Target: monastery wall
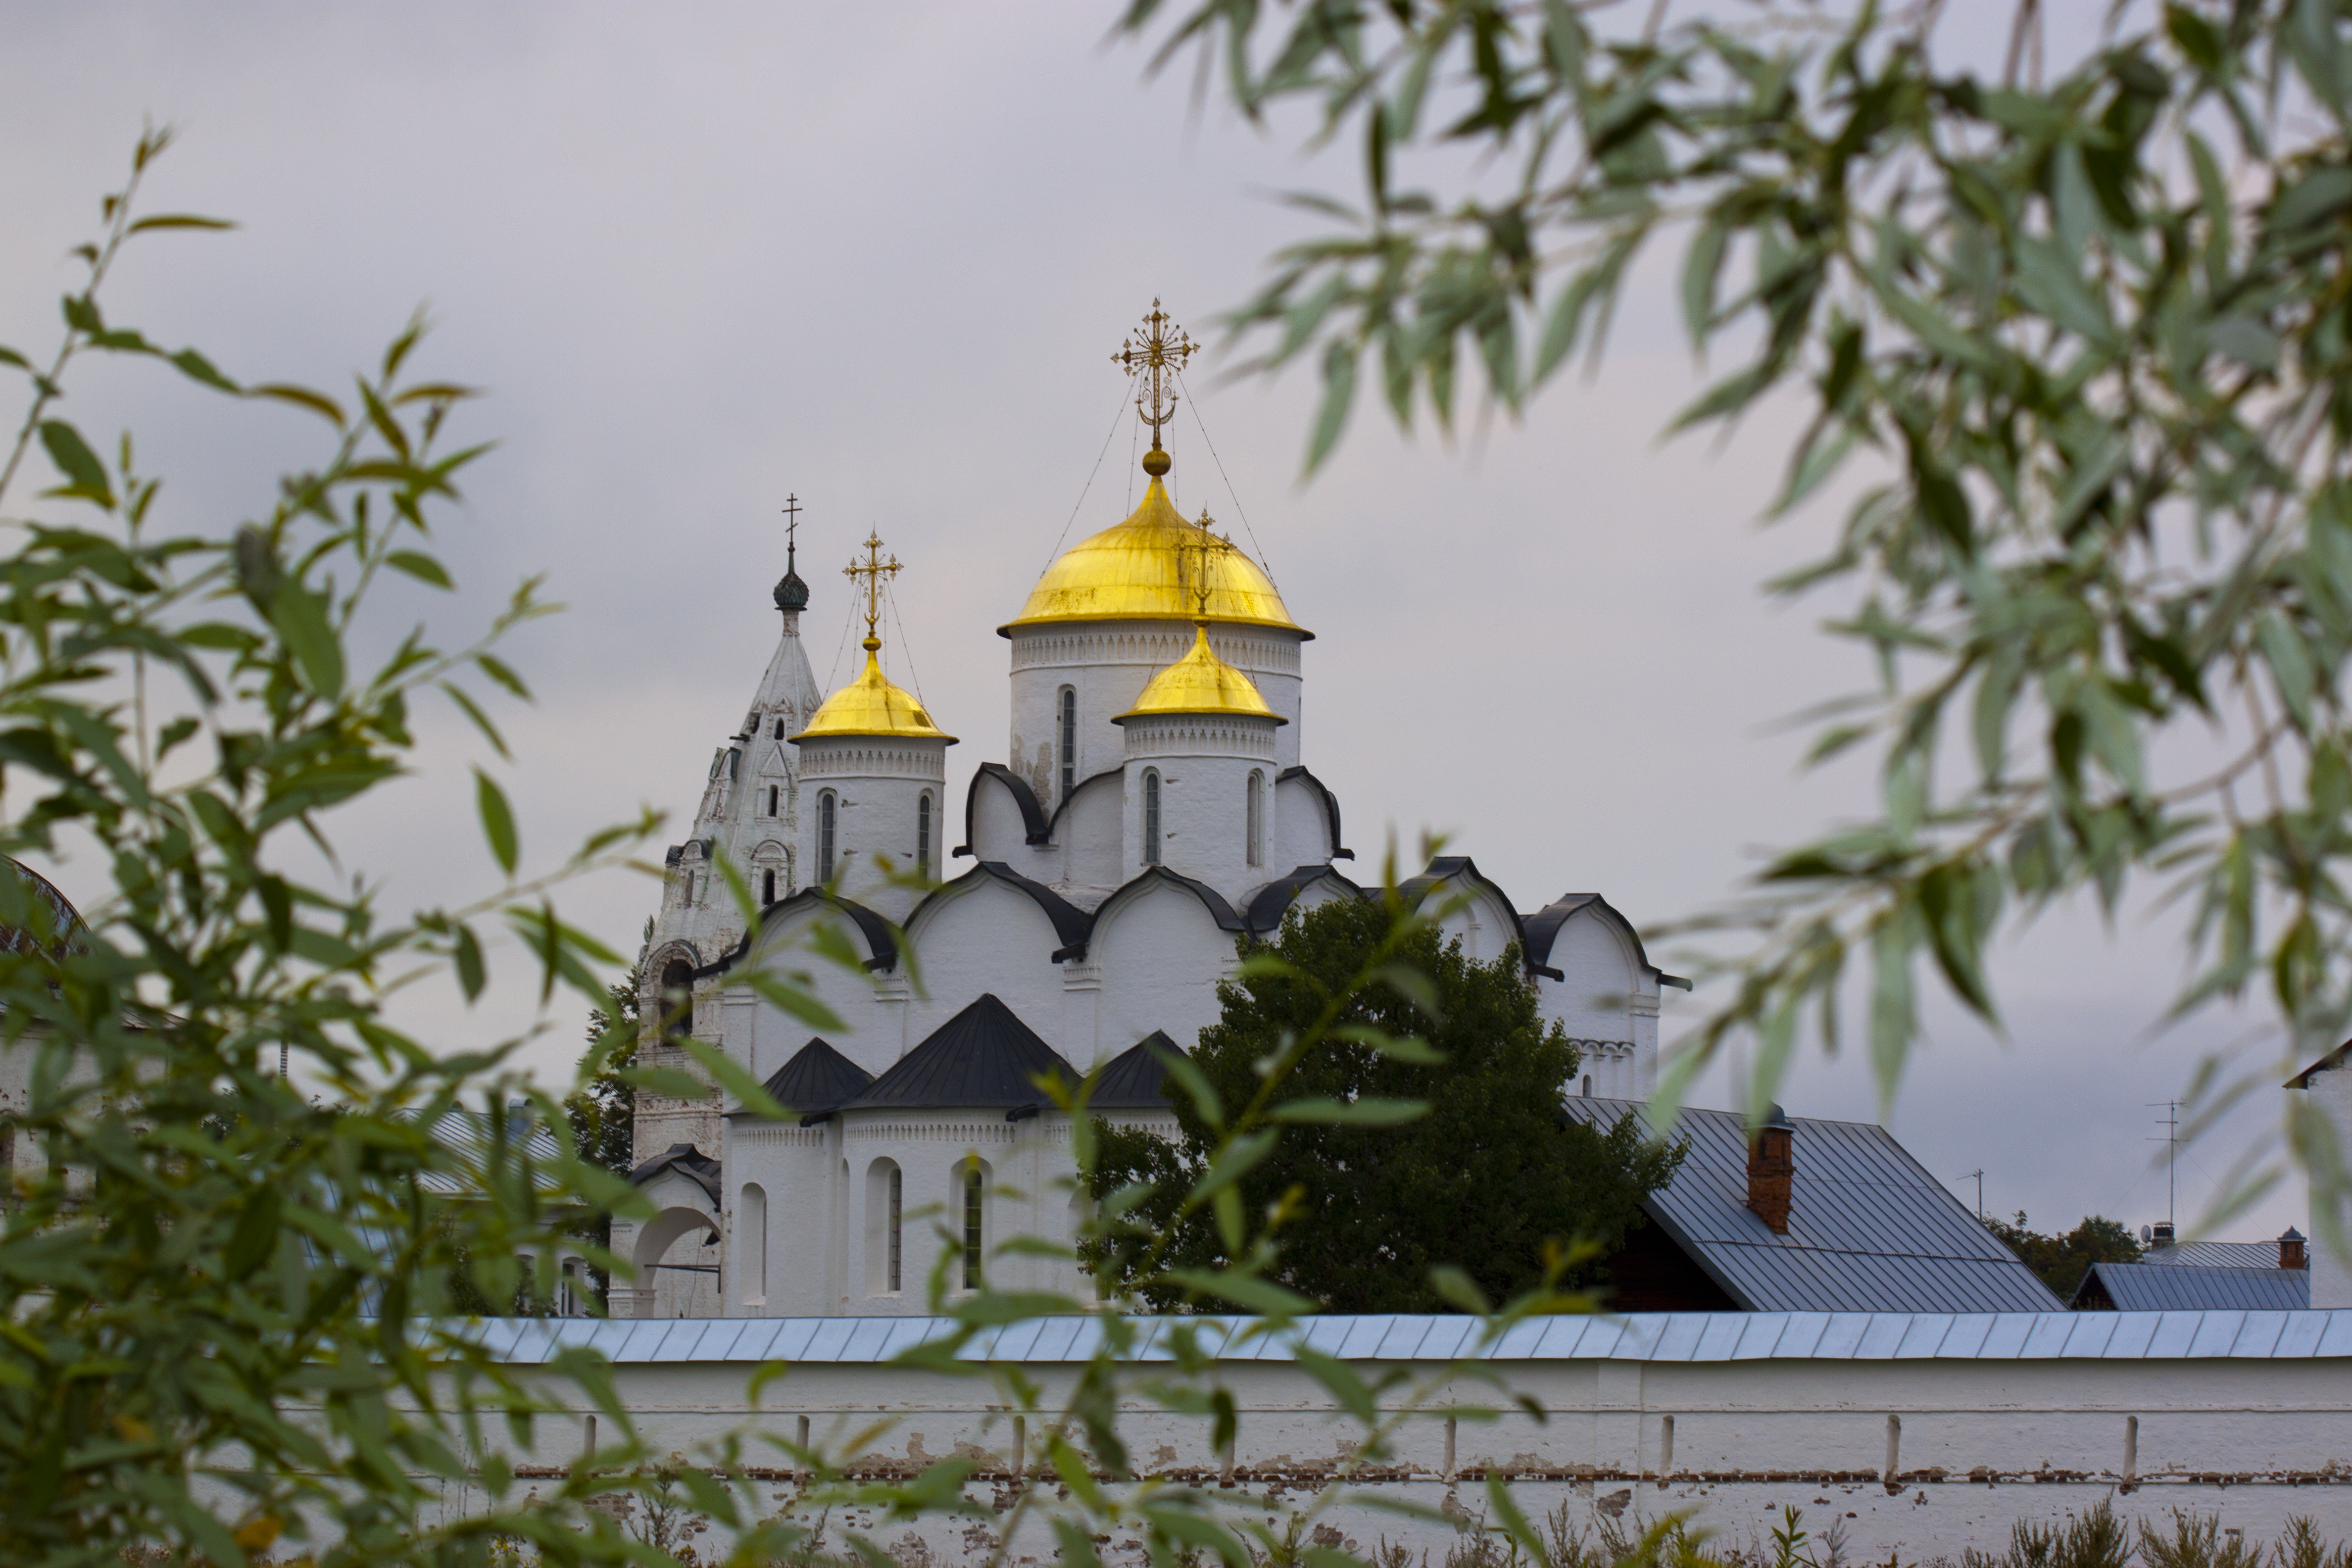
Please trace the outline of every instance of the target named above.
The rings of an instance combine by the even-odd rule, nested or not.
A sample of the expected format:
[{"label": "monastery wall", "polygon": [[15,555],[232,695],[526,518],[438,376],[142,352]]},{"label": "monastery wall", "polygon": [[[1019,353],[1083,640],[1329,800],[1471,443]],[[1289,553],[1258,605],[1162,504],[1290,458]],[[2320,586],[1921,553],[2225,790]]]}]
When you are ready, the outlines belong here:
[{"label": "monastery wall", "polygon": [[[1364,1478],[1372,1492],[1479,1518],[1488,1474],[1509,1478],[1531,1517],[1565,1507],[1570,1523],[1634,1527],[1680,1510],[1737,1546],[1767,1534],[1785,1505],[1801,1508],[1815,1542],[1838,1526],[1847,1562],[1957,1557],[1964,1547],[2000,1549],[2014,1521],[2059,1519],[2108,1499],[2124,1516],[2165,1521],[2176,1506],[2213,1513],[2253,1544],[2274,1538],[2291,1515],[2310,1514],[2331,1539],[2352,1539],[2352,1313],[2218,1313],[1937,1315],[1682,1314],[1548,1321],[1610,1354],[1488,1358],[1506,1392],[1535,1396],[1545,1418],[1513,1410],[1488,1422],[1433,1413],[1405,1426],[1393,1461]],[[859,1471],[899,1475],[959,1453],[980,1467],[970,1495],[1003,1510],[1013,1497],[1015,1429],[997,1382],[892,1367],[887,1354],[923,1331],[915,1323],[836,1319],[823,1326],[768,1323],[566,1324],[563,1335],[610,1342],[620,1394],[656,1450],[688,1453],[733,1431],[840,1443],[881,1417],[890,1425],[856,1457]],[[1224,1361],[1218,1369],[1242,1411],[1233,1455],[1213,1453],[1205,1422],[1131,1406],[1122,1419],[1132,1450],[1150,1471],[1295,1505],[1345,1461],[1354,1428],[1295,1363],[1278,1359]],[[1017,1363],[1049,1411],[1068,1394],[1082,1364],[1037,1348],[1085,1337],[1083,1319],[1007,1329],[1031,1345]],[[1368,1549],[1383,1538],[1443,1557],[1448,1531],[1359,1506],[1330,1516],[1340,1543]],[[1465,1320],[1310,1319],[1313,1338],[1341,1352],[1420,1322],[1461,1326]],[[585,1412],[545,1424],[531,1466],[570,1464],[587,1431]],[[753,1365],[739,1349],[754,1339],[792,1363],[753,1407],[743,1396]],[[974,1561],[961,1521],[913,1531],[940,1563]],[[1369,1381],[1390,1367],[1434,1379],[1444,1363],[1350,1357]],[[1433,1402],[1500,1403],[1494,1385],[1465,1379]],[[772,1489],[779,1509],[790,1506],[793,1478],[780,1470]],[[1742,1358],[1742,1345],[1806,1352]],[[1051,1560],[1042,1537],[1015,1556]],[[904,1526],[881,1537],[905,1556]],[[535,1362],[544,1344],[532,1341],[513,1353]]]}]

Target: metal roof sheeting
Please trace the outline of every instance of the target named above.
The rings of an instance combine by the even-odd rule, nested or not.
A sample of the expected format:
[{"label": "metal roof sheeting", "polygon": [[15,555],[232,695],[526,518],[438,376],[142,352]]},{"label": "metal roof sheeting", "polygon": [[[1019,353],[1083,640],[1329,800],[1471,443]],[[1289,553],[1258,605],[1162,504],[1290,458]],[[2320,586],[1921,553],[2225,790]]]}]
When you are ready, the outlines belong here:
[{"label": "metal roof sheeting", "polygon": [[2310,1278],[2307,1270],[2261,1268],[2100,1263],[2092,1265],[2092,1274],[2118,1310],[2131,1311],[2190,1310],[2225,1309],[2297,1310],[2309,1307]]},{"label": "metal roof sheeting", "polygon": [[[1347,1361],[1598,1360],[1689,1363],[1740,1361],[2305,1359],[2352,1358],[2352,1311],[2206,1311],[2046,1313],[1680,1313],[1550,1317],[1523,1321],[1489,1346],[1477,1343],[1478,1320],[1458,1315],[1336,1315],[1298,1319],[1287,1329],[1265,1333],[1252,1319],[1166,1318],[1135,1320],[1139,1360],[1168,1360],[1170,1331],[1189,1324],[1220,1360],[1289,1360],[1297,1343]],[[644,1321],[516,1319],[483,1321],[476,1331],[491,1356],[517,1365],[540,1363],[564,1348],[592,1348],[617,1363],[876,1363],[916,1344],[955,1332],[952,1319],[909,1317]],[[1099,1348],[1104,1328],[1096,1317],[1034,1319],[982,1332],[965,1352],[967,1359],[1041,1363],[1083,1363]]]},{"label": "metal roof sheeting", "polygon": [[[2063,1305],[2023,1262],[1882,1129],[1873,1124],[1791,1118],[1794,1171],[1788,1232],[1777,1235],[1746,1206],[1748,1138],[1744,1118],[1734,1112],[1685,1109],[1674,1131],[1689,1142],[1689,1153],[1670,1184],[1644,1202],[1645,1213],[1737,1302],[1755,1312],[2057,1311]],[[1564,1102],[1569,1113],[1604,1127],[1641,1110],[1635,1101],[1571,1097]]]},{"label": "metal roof sheeting", "polygon": [[2277,1269],[2280,1247],[2277,1240],[2252,1242],[2200,1241],[2148,1247],[2136,1262],[2146,1265],[2249,1268]]}]

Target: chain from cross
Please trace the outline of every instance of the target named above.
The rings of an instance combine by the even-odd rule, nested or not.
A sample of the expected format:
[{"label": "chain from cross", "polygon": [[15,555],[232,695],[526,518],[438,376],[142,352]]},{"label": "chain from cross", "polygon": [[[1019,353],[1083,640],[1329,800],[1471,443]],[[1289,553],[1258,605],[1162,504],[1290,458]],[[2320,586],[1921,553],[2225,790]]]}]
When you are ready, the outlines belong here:
[{"label": "chain from cross", "polygon": [[1185,589],[1196,599],[1196,619],[1206,621],[1207,603],[1213,588],[1210,568],[1211,558],[1222,556],[1234,548],[1229,538],[1219,536],[1212,531],[1213,519],[1204,508],[1198,521],[1199,538],[1178,546],[1180,573],[1192,579]]},{"label": "chain from cross", "polygon": [[881,647],[877,630],[879,616],[878,597],[884,579],[894,576],[903,569],[894,555],[886,563],[880,559],[881,542],[877,533],[871,531],[865,546],[868,552],[867,560],[862,563],[854,557],[844,572],[853,582],[854,591],[857,579],[864,578],[867,605],[866,616],[869,626],[863,647],[870,653]]},{"label": "chain from cross", "polygon": [[1177,398],[1172,385],[1162,379],[1181,371],[1199,347],[1161,308],[1156,297],[1151,310],[1143,319],[1140,330],[1125,340],[1120,350],[1110,357],[1139,381],[1148,373],[1149,385],[1138,385],[1137,406],[1139,419],[1153,429],[1153,451],[1162,450],[1161,429],[1173,416]]}]

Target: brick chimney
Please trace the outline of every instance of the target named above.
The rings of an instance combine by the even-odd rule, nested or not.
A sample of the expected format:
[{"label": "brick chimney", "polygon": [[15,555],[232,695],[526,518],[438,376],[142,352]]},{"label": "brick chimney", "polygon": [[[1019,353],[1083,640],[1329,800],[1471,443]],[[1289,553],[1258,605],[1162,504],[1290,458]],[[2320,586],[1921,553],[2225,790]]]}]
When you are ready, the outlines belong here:
[{"label": "brick chimney", "polygon": [[2280,1268],[2300,1270],[2307,1267],[2305,1238],[2296,1230],[2292,1226],[2278,1238]]},{"label": "brick chimney", "polygon": [[1748,1205],[1775,1234],[1787,1234],[1790,1209],[1793,1164],[1792,1129],[1783,1109],[1776,1103],[1769,1107],[1764,1124],[1751,1134],[1748,1168]]}]

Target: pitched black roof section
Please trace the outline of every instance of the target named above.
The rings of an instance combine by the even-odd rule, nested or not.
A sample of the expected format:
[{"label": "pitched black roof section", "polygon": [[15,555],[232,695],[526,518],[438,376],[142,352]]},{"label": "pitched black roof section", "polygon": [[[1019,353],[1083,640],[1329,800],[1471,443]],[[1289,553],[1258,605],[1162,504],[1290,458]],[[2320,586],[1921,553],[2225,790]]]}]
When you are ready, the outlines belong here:
[{"label": "pitched black roof section", "polygon": [[767,1093],[791,1112],[804,1119],[833,1111],[862,1092],[874,1082],[874,1076],[820,1037],[814,1037],[762,1085]]},{"label": "pitched black roof section", "polygon": [[1085,956],[1094,916],[1068,902],[1050,888],[1014,871],[1003,862],[981,861],[971,870],[931,891],[909,916],[907,924],[911,930],[932,903],[953,896],[980,878],[992,879],[1020,890],[1037,903],[1054,926],[1059,946],[1051,953],[1051,961],[1058,963],[1068,958]]},{"label": "pitched black roof section", "polygon": [[[1887,1132],[1876,1125],[1791,1117],[1793,1171],[1789,1231],[1777,1235],[1746,1205],[1748,1135],[1745,1119],[1738,1112],[1685,1109],[1675,1124],[1675,1136],[1688,1139],[1689,1152],[1670,1184],[1643,1201],[1644,1214],[1742,1310],[1759,1311],[2056,1312],[2063,1305],[2025,1264]],[[1605,1129],[1641,1109],[1635,1101],[1570,1096],[1563,1103],[1568,1115]]]},{"label": "pitched black roof section", "polygon": [[864,964],[869,971],[888,972],[896,969],[898,953],[897,931],[885,916],[856,901],[841,898],[825,888],[811,886],[764,908],[755,927],[746,933],[732,950],[696,972],[696,978],[706,978],[727,971],[749,953],[755,935],[772,922],[814,904],[821,904],[848,917],[863,934],[873,955]]},{"label": "pitched black roof section", "polygon": [[667,1151],[637,1166],[628,1173],[628,1180],[636,1186],[645,1186],[660,1175],[673,1169],[697,1184],[716,1206],[720,1203],[721,1162],[703,1154],[691,1143],[675,1143]]},{"label": "pitched black roof section", "polygon": [[1284,876],[1263,886],[1252,898],[1244,915],[1249,930],[1261,936],[1278,928],[1286,912],[1302,891],[1316,881],[1328,877],[1360,898],[1365,890],[1328,864],[1316,863],[1298,867]]},{"label": "pitched black roof section", "polygon": [[1163,1031],[1156,1030],[1104,1066],[1088,1103],[1092,1110],[1170,1110],[1171,1102],[1162,1087],[1168,1076],[1166,1065],[1171,1057],[1185,1054]]},{"label": "pitched black roof section", "polygon": [[1483,874],[1469,857],[1452,856],[1433,858],[1422,874],[1402,883],[1398,891],[1408,907],[1414,907],[1440,884],[1448,881],[1475,883],[1492,891],[1511,917],[1515,939],[1520,947],[1523,963],[1553,979],[1562,978],[1559,972],[1548,969],[1530,955],[1525,928],[1509,897],[1499,885]]},{"label": "pitched black roof section", "polygon": [[1296,778],[1303,780],[1321,799],[1328,825],[1333,859],[1355,859],[1354,850],[1342,847],[1340,809],[1334,793],[1302,764],[1282,770],[1276,776],[1276,784]]},{"label": "pitched black roof section", "polygon": [[1041,1075],[1055,1075],[1075,1089],[1082,1076],[993,994],[984,994],[941,1026],[841,1109],[845,1110],[1023,1108],[1038,1105],[1047,1099],[1033,1079]]},{"label": "pitched black roof section", "polygon": [[1218,891],[1205,884],[1175,872],[1161,865],[1147,867],[1140,874],[1103,900],[1093,918],[1098,921],[1104,910],[1130,890],[1155,881],[1174,885],[1192,893],[1201,900],[1221,929],[1237,932],[1245,929],[1243,918]]},{"label": "pitched black roof section", "polygon": [[983,763],[978,766],[967,789],[964,843],[950,852],[956,858],[971,855],[978,792],[985,781],[992,780],[1009,791],[1023,816],[1026,844],[1038,845],[1048,842],[1048,819],[1028,784],[1002,763]]},{"label": "pitched black roof section", "polygon": [[1633,946],[1636,961],[1646,973],[1657,978],[1661,984],[1690,990],[1690,981],[1665,973],[1648,961],[1637,927],[1599,894],[1566,894],[1532,915],[1523,917],[1521,923],[1528,966],[1556,980],[1561,977],[1559,970],[1549,967],[1550,952],[1559,932],[1568,920],[1591,907],[1613,920]]},{"label": "pitched black roof section", "polygon": [[2322,1072],[2342,1068],[2352,1057],[2352,1041],[2347,1041],[2319,1058],[2286,1082],[2283,1087],[2294,1089],[2309,1089],[2312,1077]]}]

